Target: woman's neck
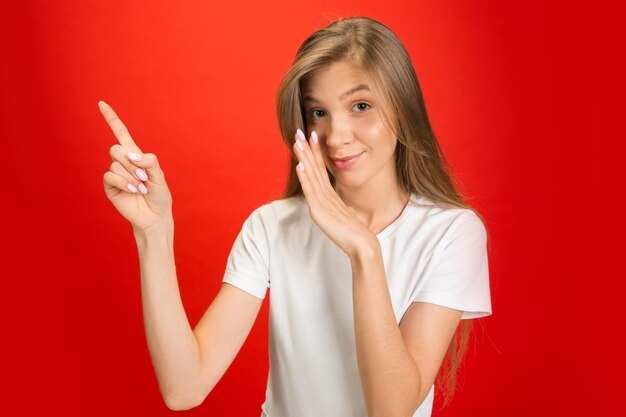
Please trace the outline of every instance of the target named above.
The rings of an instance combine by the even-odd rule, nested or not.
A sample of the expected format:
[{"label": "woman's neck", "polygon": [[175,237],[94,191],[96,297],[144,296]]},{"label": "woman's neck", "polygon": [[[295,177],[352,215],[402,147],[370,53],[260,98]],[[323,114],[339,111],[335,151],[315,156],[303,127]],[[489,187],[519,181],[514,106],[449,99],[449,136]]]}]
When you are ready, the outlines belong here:
[{"label": "woman's neck", "polygon": [[377,234],[399,217],[409,200],[409,193],[403,190],[396,180],[394,184],[370,183],[358,188],[344,188],[339,185],[335,187],[336,192],[347,206],[354,210],[357,216],[371,232]]}]

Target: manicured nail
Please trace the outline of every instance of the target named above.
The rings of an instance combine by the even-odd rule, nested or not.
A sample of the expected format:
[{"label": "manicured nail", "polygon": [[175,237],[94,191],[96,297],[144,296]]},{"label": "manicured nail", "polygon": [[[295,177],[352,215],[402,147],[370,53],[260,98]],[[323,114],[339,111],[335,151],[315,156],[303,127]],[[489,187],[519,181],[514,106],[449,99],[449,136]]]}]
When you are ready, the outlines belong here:
[{"label": "manicured nail", "polygon": [[297,130],[297,134],[300,139],[304,141],[306,141],[306,137],[305,136],[301,129],[298,128]]},{"label": "manicured nail", "polygon": [[129,183],[127,186],[127,187],[132,193],[136,193],[138,191],[136,187],[135,187],[131,184]]},{"label": "manicured nail", "polygon": [[136,172],[137,176],[143,181],[144,181],[148,180],[148,178],[145,171],[143,169],[139,168],[137,168],[135,172]]},{"label": "manicured nail", "polygon": [[140,161],[142,160],[142,156],[140,154],[134,153],[128,153],[129,160],[130,159],[134,161]]},{"label": "manicured nail", "polygon": [[304,171],[304,167],[302,162],[299,162],[298,166],[297,164],[298,169],[301,169],[299,170]]},{"label": "manicured nail", "polygon": [[296,139],[296,144],[301,151],[305,150],[304,149],[304,148],[301,142],[297,140]]},{"label": "manicured nail", "polygon": [[148,191],[144,184],[142,183],[140,183],[138,187],[140,192],[143,194],[147,194],[148,192]]},{"label": "manicured nail", "polygon": [[315,131],[313,131],[311,135],[313,141],[316,145],[318,143],[318,139],[317,135]]}]

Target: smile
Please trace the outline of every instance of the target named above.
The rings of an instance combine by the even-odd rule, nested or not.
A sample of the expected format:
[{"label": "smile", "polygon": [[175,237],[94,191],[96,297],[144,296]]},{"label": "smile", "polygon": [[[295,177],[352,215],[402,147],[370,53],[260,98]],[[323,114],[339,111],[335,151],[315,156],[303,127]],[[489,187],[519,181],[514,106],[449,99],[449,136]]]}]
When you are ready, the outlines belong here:
[{"label": "smile", "polygon": [[332,162],[335,167],[341,169],[345,169],[349,168],[355,164],[360,158],[360,156],[364,153],[362,152],[359,154],[348,157],[339,159],[330,158]]}]

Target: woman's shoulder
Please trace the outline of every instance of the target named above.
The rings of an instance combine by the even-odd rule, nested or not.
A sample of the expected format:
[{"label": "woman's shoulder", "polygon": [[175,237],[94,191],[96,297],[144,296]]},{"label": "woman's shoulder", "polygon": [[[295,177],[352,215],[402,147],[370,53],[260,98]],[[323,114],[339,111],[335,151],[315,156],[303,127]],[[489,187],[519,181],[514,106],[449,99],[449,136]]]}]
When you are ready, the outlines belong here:
[{"label": "woman's shoulder", "polygon": [[303,197],[296,196],[294,197],[283,198],[269,201],[259,206],[251,213],[250,217],[259,217],[268,221],[270,220],[274,222],[286,218],[301,214],[306,207],[306,205]]},{"label": "woman's shoulder", "polygon": [[422,214],[421,219],[429,221],[439,224],[445,224],[449,225],[453,223],[482,223],[482,218],[476,211],[469,207],[461,207],[442,204],[434,201],[425,196],[413,193],[410,199],[410,203],[414,210]]}]

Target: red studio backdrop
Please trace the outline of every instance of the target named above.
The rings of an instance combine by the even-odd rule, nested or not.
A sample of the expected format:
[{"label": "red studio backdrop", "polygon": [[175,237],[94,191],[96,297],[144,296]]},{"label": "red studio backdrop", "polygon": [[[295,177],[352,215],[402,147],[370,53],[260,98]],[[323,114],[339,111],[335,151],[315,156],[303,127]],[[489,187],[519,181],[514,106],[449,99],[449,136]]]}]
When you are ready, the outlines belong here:
[{"label": "red studio backdrop", "polygon": [[[3,247],[2,251],[3,415],[150,416],[171,415],[160,395],[147,348],[143,325],[138,258],[131,227],[105,198],[101,179],[111,163],[108,149],[116,142],[96,105],[102,99],[113,106],[141,148],[158,156],[174,198],[175,252],[180,292],[191,326],[195,325],[219,290],[228,254],[242,223],[254,208],[279,197],[286,182],[288,154],[278,132],[274,103],[276,88],[304,38],[339,17],[367,15],[387,24],[406,45],[416,68],[436,135],[471,204],[485,216],[493,244],[490,261],[493,315],[479,321],[452,405],[441,410],[441,398],[436,399],[433,416],[602,416],[621,405],[617,379],[624,374],[620,338],[625,297],[624,245],[623,178],[617,140],[625,135],[614,127],[623,96],[619,14],[602,3],[469,1],[263,1],[59,1],[0,2],[2,179]],[[230,369],[201,406],[183,413],[201,416],[259,416],[269,369],[267,346],[269,291],[251,334]]]}]

